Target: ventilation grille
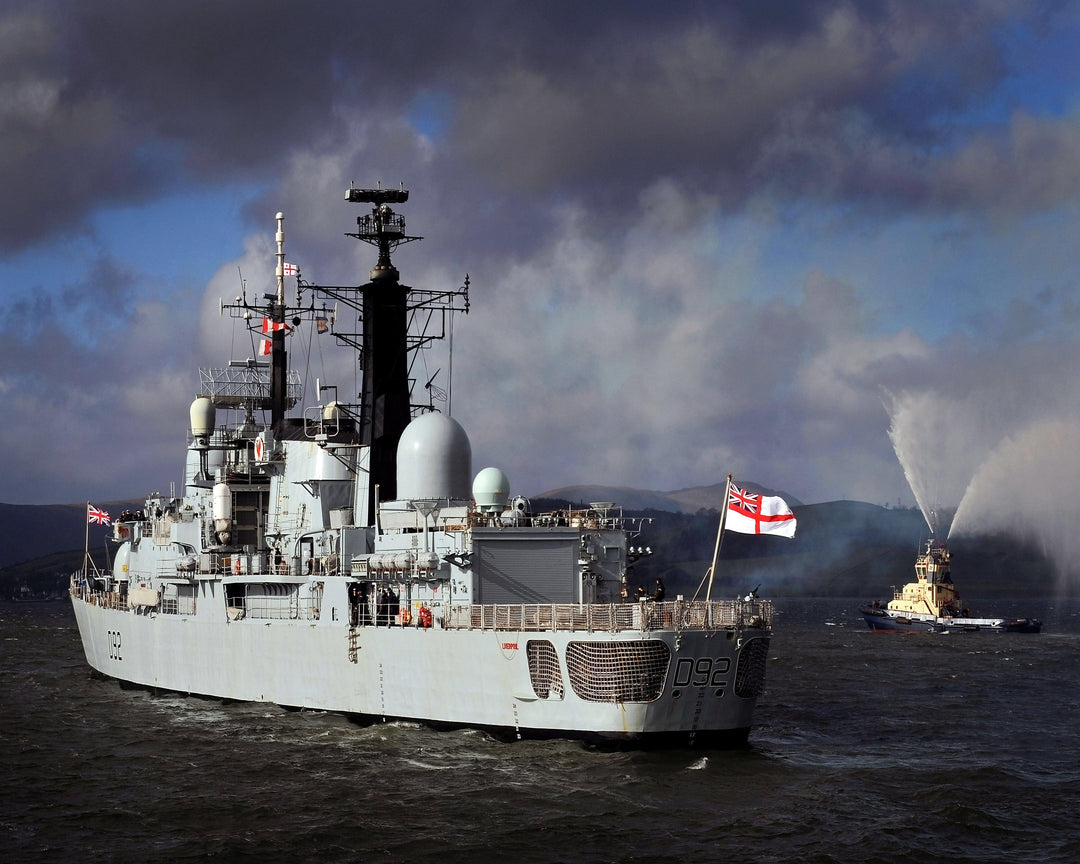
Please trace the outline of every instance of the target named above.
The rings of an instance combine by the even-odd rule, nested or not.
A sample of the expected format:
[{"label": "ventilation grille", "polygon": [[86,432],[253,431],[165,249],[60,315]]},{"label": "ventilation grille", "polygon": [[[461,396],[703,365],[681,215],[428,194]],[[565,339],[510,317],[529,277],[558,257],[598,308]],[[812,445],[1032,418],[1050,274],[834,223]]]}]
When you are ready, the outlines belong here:
[{"label": "ventilation grille", "polygon": [[735,680],[735,692],[737,696],[745,698],[755,698],[761,695],[764,690],[765,683],[767,658],[770,640],[765,638],[756,638],[745,643],[740,651]]},{"label": "ventilation grille", "polygon": [[560,699],[564,696],[564,684],[556,650],[551,642],[540,640],[530,640],[525,644],[532,687],[538,698],[545,699],[553,697]]},{"label": "ventilation grille", "polygon": [[627,642],[569,642],[567,649],[567,668],[571,685],[576,695],[583,700],[594,702],[647,702],[657,699],[661,694],[669,665],[670,653],[668,645],[658,640]]}]

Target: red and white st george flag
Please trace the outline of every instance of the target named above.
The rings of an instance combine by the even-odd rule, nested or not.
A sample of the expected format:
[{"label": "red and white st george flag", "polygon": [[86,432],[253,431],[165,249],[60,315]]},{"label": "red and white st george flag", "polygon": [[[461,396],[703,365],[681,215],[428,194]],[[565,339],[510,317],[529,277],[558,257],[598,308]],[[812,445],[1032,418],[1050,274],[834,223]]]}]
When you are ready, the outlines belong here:
[{"label": "red and white st george flag", "polygon": [[766,496],[742,490],[732,482],[729,492],[728,507],[726,516],[725,529],[738,533],[757,534],[772,534],[790,538],[794,537],[796,529],[796,517],[782,498],[775,496]]},{"label": "red and white st george flag", "polygon": [[88,508],[87,512],[88,518],[88,524],[92,524],[109,525],[111,520],[108,512],[88,504]]},{"label": "red and white st george flag", "polygon": [[299,266],[291,263],[283,263],[283,275],[288,276],[295,276],[299,275]]},{"label": "red and white st george flag", "polygon": [[[264,336],[269,337],[275,331],[289,331],[288,325],[283,322],[274,322],[267,318],[263,318],[262,332]],[[264,337],[261,341],[260,355],[265,356],[271,355],[272,350],[272,343],[269,338]]]}]

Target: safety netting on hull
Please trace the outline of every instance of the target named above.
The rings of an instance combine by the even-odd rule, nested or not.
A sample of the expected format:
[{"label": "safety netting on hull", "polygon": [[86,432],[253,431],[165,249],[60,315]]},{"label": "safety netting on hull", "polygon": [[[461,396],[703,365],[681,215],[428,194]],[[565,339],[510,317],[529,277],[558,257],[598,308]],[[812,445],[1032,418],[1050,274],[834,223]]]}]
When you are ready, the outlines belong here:
[{"label": "safety netting on hull", "polygon": [[747,641],[740,650],[735,681],[735,694],[744,698],[756,698],[764,691],[767,659],[770,640],[766,638],[758,638]]},{"label": "safety netting on hull", "polygon": [[670,659],[670,650],[664,642],[657,640],[631,642],[569,642],[566,654],[567,670],[574,693],[582,700],[596,702],[645,702],[655,700],[661,695]]},{"label": "safety netting on hull", "polygon": [[526,644],[526,652],[532,686],[538,698],[545,699],[551,698],[562,699],[564,692],[564,683],[556,649],[551,642],[540,640],[529,640]]}]

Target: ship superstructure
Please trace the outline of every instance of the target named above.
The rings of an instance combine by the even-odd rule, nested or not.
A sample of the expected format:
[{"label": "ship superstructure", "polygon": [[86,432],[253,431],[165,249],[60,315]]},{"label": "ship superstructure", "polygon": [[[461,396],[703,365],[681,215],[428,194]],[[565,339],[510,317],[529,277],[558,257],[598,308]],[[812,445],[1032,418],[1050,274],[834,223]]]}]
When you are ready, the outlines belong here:
[{"label": "ship superstructure", "polygon": [[[344,712],[367,721],[403,719],[438,725],[479,727],[514,736],[563,736],[634,745],[710,746],[745,743],[764,680],[773,606],[756,598],[732,601],[628,598],[628,577],[645,550],[641,525],[609,501],[541,513],[511,491],[506,473],[492,466],[473,473],[471,445],[464,428],[447,413],[414,398],[411,361],[469,308],[469,281],[456,290],[426,291],[403,285],[390,253],[411,238],[394,208],[408,200],[407,190],[348,189],[346,200],[368,206],[352,236],[379,249],[369,280],[355,287],[307,284],[285,260],[283,217],[278,213],[276,290],[256,300],[243,295],[221,309],[258,335],[269,359],[247,358],[203,372],[191,412],[183,494],[149,495],[143,508],[113,520],[117,550],[110,570],[89,570],[72,584],[72,599],[87,659],[102,674],[144,686],[207,696]],[[329,332],[355,358],[362,389],[352,400],[341,386],[321,383],[298,417],[289,413],[304,402],[300,376],[288,366],[287,337],[302,326]]]}]

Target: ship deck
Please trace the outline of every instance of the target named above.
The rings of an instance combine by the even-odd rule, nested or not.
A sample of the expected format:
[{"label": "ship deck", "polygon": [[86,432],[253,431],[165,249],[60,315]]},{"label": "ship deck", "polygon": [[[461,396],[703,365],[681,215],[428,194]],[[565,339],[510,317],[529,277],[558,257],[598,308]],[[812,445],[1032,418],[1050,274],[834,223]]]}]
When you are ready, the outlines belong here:
[{"label": "ship deck", "polygon": [[[686,600],[591,604],[464,604],[447,606],[435,626],[451,630],[482,630],[524,632],[623,632],[740,630],[747,628],[770,630],[772,626],[773,606],[769,600],[750,600],[690,601]],[[120,611],[133,611],[126,598],[115,592],[105,592],[82,585],[72,584],[71,595],[90,604]],[[308,606],[283,604],[279,613],[265,616],[277,619],[319,620],[319,610]],[[168,615],[196,615],[195,602],[194,598],[182,606],[164,602],[153,612]],[[355,627],[402,626],[395,620],[383,621],[373,617],[356,625],[342,624]]]}]

